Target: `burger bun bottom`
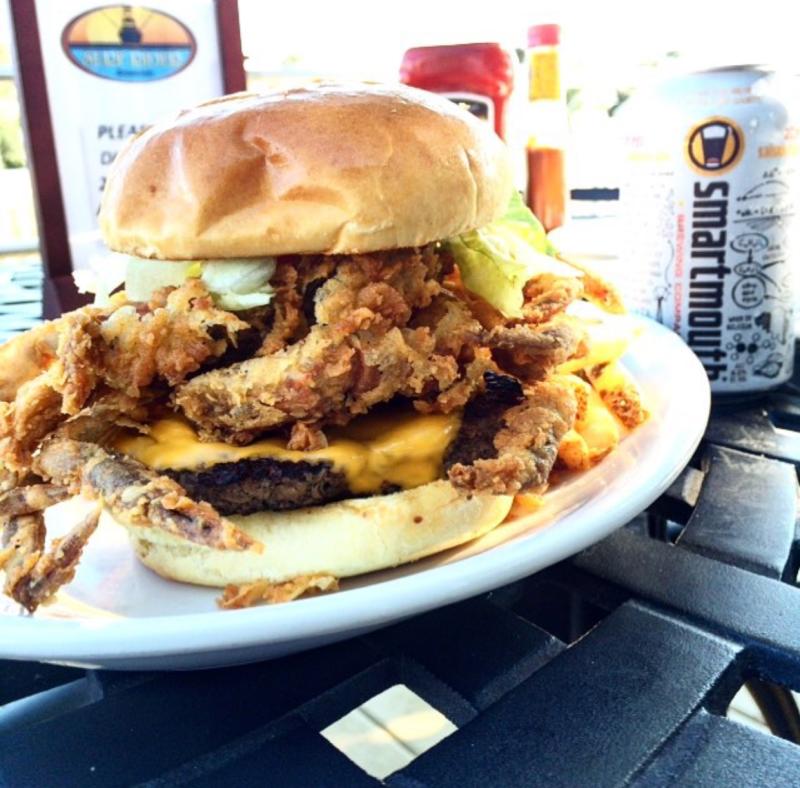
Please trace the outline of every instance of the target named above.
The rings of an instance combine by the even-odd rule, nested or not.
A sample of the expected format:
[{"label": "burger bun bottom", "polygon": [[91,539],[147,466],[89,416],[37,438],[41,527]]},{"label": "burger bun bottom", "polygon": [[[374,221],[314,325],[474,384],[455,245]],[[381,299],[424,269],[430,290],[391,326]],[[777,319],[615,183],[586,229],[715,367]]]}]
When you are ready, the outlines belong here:
[{"label": "burger bun bottom", "polygon": [[137,554],[144,564],[165,578],[204,586],[221,587],[267,581],[279,584],[303,575],[329,575],[340,578],[362,574],[410,562],[472,540],[490,531],[506,518],[514,497],[481,494],[461,495],[448,481],[437,481],[419,487],[387,495],[347,500],[316,507],[283,512],[264,512],[229,518],[239,527],[263,545],[263,550],[230,551],[214,549],[179,538],[157,528],[125,525]]}]

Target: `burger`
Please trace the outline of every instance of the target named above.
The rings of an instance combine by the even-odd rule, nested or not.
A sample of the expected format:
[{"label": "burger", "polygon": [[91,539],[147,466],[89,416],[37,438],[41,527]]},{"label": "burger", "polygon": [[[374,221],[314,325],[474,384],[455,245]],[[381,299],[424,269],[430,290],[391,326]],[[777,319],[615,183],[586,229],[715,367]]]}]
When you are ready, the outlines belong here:
[{"label": "burger", "polygon": [[[437,95],[400,86],[322,85],[266,95],[236,94],[200,105],[141,133],[117,156],[103,195],[99,226],[122,271],[108,261],[95,286],[95,303],[28,332],[0,349],[0,457],[2,468],[0,567],[5,567],[5,591],[31,611],[69,580],[102,511],[127,530],[141,562],[168,579],[224,588],[223,604],[233,607],[333,588],[338,579],[408,562],[475,538],[504,522],[517,495],[544,491],[564,441],[585,416],[591,386],[577,368],[601,369],[610,359],[593,352],[584,325],[568,308],[583,299],[614,304],[609,289],[554,257],[541,227],[514,191],[507,150],[486,124]],[[47,551],[42,511],[76,492],[98,501],[96,508]]]}]

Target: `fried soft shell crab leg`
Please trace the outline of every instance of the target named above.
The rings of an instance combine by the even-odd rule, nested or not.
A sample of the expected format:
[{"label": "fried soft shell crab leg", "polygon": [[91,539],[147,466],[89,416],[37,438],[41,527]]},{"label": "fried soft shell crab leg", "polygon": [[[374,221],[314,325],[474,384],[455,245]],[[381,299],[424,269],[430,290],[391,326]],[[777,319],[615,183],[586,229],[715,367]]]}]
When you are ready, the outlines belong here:
[{"label": "fried soft shell crab leg", "polygon": [[[0,500],[0,568],[6,571],[5,593],[32,612],[72,578],[86,542],[94,534],[103,505],[116,518],[130,525],[155,526],[194,542],[218,549],[234,550],[259,549],[257,544],[207,504],[191,500],[177,483],[166,477],[160,476],[134,460],[107,451],[96,444],[55,436],[48,440],[34,459],[34,469],[41,477],[56,480],[57,484],[35,483],[10,490]],[[98,500],[98,505],[62,539],[55,540],[50,550],[45,552],[44,509],[78,492]]]},{"label": "fried soft shell crab leg", "polygon": [[[120,299],[107,308],[86,307],[21,335],[0,349],[4,375],[0,377],[0,442],[3,464],[0,504],[0,568],[5,570],[4,592],[32,612],[72,578],[86,542],[95,531],[103,505],[117,518],[131,525],[150,524],[193,541],[222,549],[259,549],[257,544],[207,504],[192,501],[177,483],[97,444],[120,424],[128,424],[138,405],[149,398],[148,388],[162,379],[174,386],[207,360],[220,356],[247,325],[232,314],[215,308],[198,279],[183,286],[157,295],[149,305],[132,305]],[[98,500],[98,506],[47,551],[43,510],[78,492]]]}]

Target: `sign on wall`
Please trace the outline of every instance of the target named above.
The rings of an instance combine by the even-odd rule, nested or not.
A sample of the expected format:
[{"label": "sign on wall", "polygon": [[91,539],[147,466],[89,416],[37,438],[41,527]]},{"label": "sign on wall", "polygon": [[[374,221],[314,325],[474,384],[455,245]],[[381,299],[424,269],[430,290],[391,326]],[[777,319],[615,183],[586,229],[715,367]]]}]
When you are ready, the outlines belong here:
[{"label": "sign on wall", "polygon": [[[35,178],[39,193],[42,236],[52,235],[60,223],[49,192],[53,187],[53,175],[43,171],[52,166],[48,154],[54,159],[61,198],[62,221],[66,242],[45,238],[44,255],[54,278],[85,267],[105,251],[98,233],[96,217],[108,169],[127,139],[161,117],[168,117],[182,108],[245,86],[235,0],[149,0],[143,5],[105,3],[100,0],[11,0]],[[34,128],[43,121],[50,126],[52,151],[47,151],[47,139]],[[36,38],[40,62],[35,62],[31,38]]]}]

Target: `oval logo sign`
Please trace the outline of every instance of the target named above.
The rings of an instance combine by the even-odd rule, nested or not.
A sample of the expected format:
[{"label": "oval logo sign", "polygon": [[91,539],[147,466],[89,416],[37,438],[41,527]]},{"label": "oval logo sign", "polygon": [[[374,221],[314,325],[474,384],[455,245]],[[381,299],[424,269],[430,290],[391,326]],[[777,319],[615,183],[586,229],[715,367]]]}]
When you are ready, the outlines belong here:
[{"label": "oval logo sign", "polygon": [[101,78],[125,82],[144,82],[164,79],[179,73],[191,63],[196,51],[196,41],[190,30],[177,19],[163,12],[139,6],[123,5],[109,5],[88,11],[73,19],[65,28],[62,35],[62,47],[68,58],[82,70]]}]

